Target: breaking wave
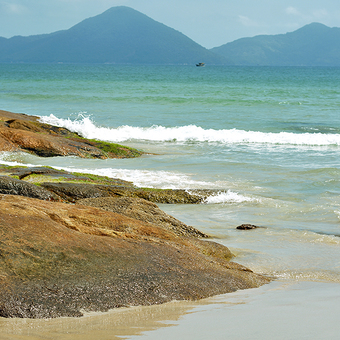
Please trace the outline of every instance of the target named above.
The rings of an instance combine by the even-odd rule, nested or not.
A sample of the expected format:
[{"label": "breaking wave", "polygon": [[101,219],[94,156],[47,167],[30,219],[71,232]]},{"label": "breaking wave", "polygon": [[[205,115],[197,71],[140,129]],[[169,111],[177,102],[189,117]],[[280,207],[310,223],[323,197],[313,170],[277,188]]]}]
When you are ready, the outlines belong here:
[{"label": "breaking wave", "polygon": [[204,203],[209,204],[232,203],[236,203],[251,202],[259,201],[256,199],[254,199],[235,192],[228,190],[229,191],[220,192],[215,195],[212,195],[208,197],[207,198],[204,202]]},{"label": "breaking wave", "polygon": [[217,142],[227,144],[260,144],[293,145],[316,146],[340,146],[340,134],[306,133],[298,133],[284,132],[274,133],[270,132],[250,131],[235,129],[223,129],[219,130],[213,129],[207,129],[194,125],[190,125],[178,127],[168,127],[158,126],[144,127],[122,126],[115,128],[102,127],[98,126],[88,117],[81,116],[79,120],[61,119],[52,114],[49,116],[44,116],[40,118],[42,122],[55,125],[66,128],[81,135],[86,138],[103,140],[114,142],[121,142],[131,140],[136,140],[166,142],[172,141],[183,142]]},{"label": "breaking wave", "polygon": [[[191,177],[185,174],[167,171],[133,170],[129,169],[109,168],[99,168],[93,169],[62,166],[54,166],[55,169],[68,171],[71,172],[91,174],[113,178],[117,178],[128,181],[139,187],[145,187],[165,189],[183,189],[189,192],[194,189],[216,188],[219,187],[220,183],[209,182],[193,180]],[[260,199],[251,198],[230,190],[225,191],[220,191],[210,195],[204,201],[205,204],[238,203],[253,202],[260,202]],[[4,152],[0,154],[0,164],[11,166],[22,166],[31,167],[44,166],[39,164],[34,164],[13,160],[14,156],[19,156],[9,152]],[[22,157],[26,156],[24,153]]]}]

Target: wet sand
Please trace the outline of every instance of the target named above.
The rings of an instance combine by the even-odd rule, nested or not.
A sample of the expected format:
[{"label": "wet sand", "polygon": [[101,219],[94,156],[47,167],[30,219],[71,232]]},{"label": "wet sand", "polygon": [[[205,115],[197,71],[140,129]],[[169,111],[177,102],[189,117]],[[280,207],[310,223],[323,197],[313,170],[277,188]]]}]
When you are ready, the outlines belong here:
[{"label": "wet sand", "polygon": [[175,339],[235,339],[239,340],[248,339],[338,339],[340,331],[338,317],[340,310],[340,285],[336,283],[284,281],[275,281],[260,288],[235,292],[195,302],[173,302],[162,305],[145,307],[138,307],[119,309],[106,313],[93,313],[81,318],[64,318],[39,320],[17,319],[0,319],[1,339],[6,340],[21,339],[30,340],[47,339],[86,340],[95,339],[108,340],[114,339],[147,340],[158,339],[166,340]]}]

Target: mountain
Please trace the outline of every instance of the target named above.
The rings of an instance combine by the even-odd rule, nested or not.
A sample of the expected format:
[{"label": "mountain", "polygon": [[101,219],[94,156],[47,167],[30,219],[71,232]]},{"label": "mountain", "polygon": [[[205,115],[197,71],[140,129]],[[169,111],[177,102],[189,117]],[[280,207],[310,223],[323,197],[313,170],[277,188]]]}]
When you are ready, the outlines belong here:
[{"label": "mountain", "polygon": [[70,28],[70,29],[49,34],[31,36],[27,37],[18,36],[8,39],[0,38],[0,62],[32,62],[36,63],[43,62],[53,63],[57,62],[76,63],[126,63],[149,64],[192,64],[203,61],[207,63],[216,64],[223,63],[224,58],[215,54],[196,43],[181,33],[154,20],[131,8],[122,6],[112,8],[97,16],[89,18]]},{"label": "mountain", "polygon": [[227,44],[211,49],[211,51],[224,57],[233,64],[240,65],[306,66],[340,66],[340,28],[331,28],[319,23],[312,23],[301,28],[293,32],[277,35],[262,35],[251,38],[243,38]]},{"label": "mountain", "polygon": [[112,8],[97,16],[86,19],[69,29],[48,34],[37,35],[26,37],[18,36],[7,39],[0,36],[0,62],[53,63],[61,62],[68,63],[106,63],[129,64],[194,64],[200,62],[211,64],[288,66],[340,66],[340,28],[331,28],[319,23],[312,23],[290,33],[275,35],[262,35],[249,38],[243,38],[227,44],[208,50],[198,44],[183,34],[152,19],[145,15],[131,8],[122,6]]}]

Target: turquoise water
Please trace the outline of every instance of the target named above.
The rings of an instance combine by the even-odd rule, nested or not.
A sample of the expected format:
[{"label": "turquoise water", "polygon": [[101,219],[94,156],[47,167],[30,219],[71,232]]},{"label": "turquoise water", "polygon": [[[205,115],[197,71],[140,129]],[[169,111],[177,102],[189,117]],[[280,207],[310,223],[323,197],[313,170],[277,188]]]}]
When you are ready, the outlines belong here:
[{"label": "turquoise water", "polygon": [[[221,193],[209,198],[205,204],[191,206],[185,205],[161,205],[162,209],[187,223],[214,235],[220,242],[229,246],[237,256],[235,260],[258,272],[274,276],[283,281],[296,282],[322,282],[330,284],[334,292],[339,290],[340,272],[340,125],[339,117],[340,99],[340,68],[259,67],[169,66],[63,65],[50,65],[0,64],[0,109],[40,116],[43,121],[66,127],[87,137],[116,142],[136,147],[151,153],[137,159],[115,160],[85,160],[72,157],[45,159],[25,154],[0,154],[0,161],[5,164],[40,164],[122,178],[132,181],[137,185],[161,188],[217,188]],[[243,223],[251,223],[264,227],[248,232],[237,231],[234,227]],[[326,303],[319,308],[328,308],[330,313],[335,313],[334,307]]]}]

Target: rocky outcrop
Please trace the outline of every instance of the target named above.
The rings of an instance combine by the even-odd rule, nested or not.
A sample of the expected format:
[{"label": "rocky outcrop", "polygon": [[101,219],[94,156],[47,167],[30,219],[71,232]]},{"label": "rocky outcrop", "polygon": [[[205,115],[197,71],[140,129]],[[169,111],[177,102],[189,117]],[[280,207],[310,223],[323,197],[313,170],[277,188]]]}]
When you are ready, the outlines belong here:
[{"label": "rocky outcrop", "polygon": [[198,237],[205,238],[209,236],[192,227],[187,225],[162,211],[156,204],[139,198],[123,197],[101,197],[99,198],[90,198],[78,200],[77,204],[95,207],[121,214],[125,216],[129,217],[158,226],[170,231],[179,236],[194,237]]},{"label": "rocky outcrop", "polygon": [[168,189],[155,189],[117,186],[111,185],[97,185],[95,184],[90,186],[85,183],[54,183],[46,182],[41,184],[41,186],[61,197],[65,200],[70,202],[74,202],[80,199],[88,198],[107,197],[135,197],[142,198],[149,201],[157,203],[182,204],[193,204],[202,203],[204,200],[204,196],[202,195],[188,193],[186,190]]},{"label": "rocky outcrop", "polygon": [[[20,177],[22,180],[8,176],[0,175],[0,194],[6,194],[23,196],[51,201],[72,202],[76,202],[83,205],[96,207],[117,213],[170,230],[179,236],[200,237],[205,238],[207,235],[192,227],[187,225],[162,211],[157,205],[146,200],[134,197],[122,197],[116,194],[116,189],[120,192],[130,191],[132,184],[123,180],[103,178],[99,176],[94,177],[86,174],[78,175],[63,171],[42,167],[31,168],[17,167],[8,169],[0,167],[0,174],[8,172],[12,176]],[[55,178],[58,180],[78,180],[86,182],[81,184],[64,182],[54,183],[42,183],[46,188],[33,184],[28,181],[32,175],[34,180],[39,182],[43,178]],[[71,187],[66,196],[62,190],[58,190],[52,191],[55,186],[63,188]],[[108,182],[114,184],[110,186],[104,185],[94,185],[93,182],[99,182],[101,181]]]},{"label": "rocky outcrop", "polygon": [[39,185],[43,182],[48,181],[55,181],[59,183],[67,183],[69,182],[76,183],[80,182],[88,184],[94,184],[109,185],[117,187],[122,187],[126,188],[130,187],[134,187],[133,183],[120,179],[83,173],[74,173],[62,170],[57,170],[53,168],[49,167],[29,167],[19,166],[17,167],[0,165],[0,175],[6,175],[12,178],[17,178],[34,184]]},{"label": "rocky outcrop", "polygon": [[[165,189],[137,188],[130,182],[118,179],[86,174],[77,174],[45,167],[35,167],[31,168],[19,167],[10,167],[0,166],[0,174],[9,176],[16,179],[21,179],[27,182],[38,185],[40,188],[44,189],[59,200],[73,203],[81,199],[89,198],[110,197],[123,197],[142,198],[151,202],[159,203],[182,204],[195,204],[204,202],[205,198],[214,192],[211,190],[193,190],[190,194],[187,190]],[[0,193],[9,193],[1,190],[1,177],[0,180]],[[12,192],[12,194],[21,194],[18,192]],[[31,197],[39,198],[36,195]],[[26,184],[22,183],[23,187]]]},{"label": "rocky outcrop", "polygon": [[[67,316],[81,316],[84,311],[106,311],[115,307],[157,304],[175,300],[193,300],[246,288],[255,288],[270,280],[230,260],[234,257],[227,247],[205,239],[207,235],[163,212],[153,203],[200,203],[214,191],[206,190],[188,192],[184,190],[161,190],[135,187],[131,182],[87,174],[77,174],[45,167],[0,167],[0,317],[41,318]],[[5,145],[8,151],[23,150],[39,153],[40,145],[49,144],[48,152],[42,151],[41,155],[57,152],[60,145],[63,151],[74,146],[80,157],[89,157],[90,151],[72,143],[81,139],[73,140],[68,130],[42,124],[23,115],[10,114],[4,119],[0,110],[0,148]],[[68,143],[59,142],[67,136]],[[105,157],[110,153],[105,145]]]},{"label": "rocky outcrop", "polygon": [[124,306],[159,304],[173,300],[192,300],[242,289],[257,287],[268,282],[268,279],[230,261],[231,254],[227,248],[210,241],[205,241],[195,238],[179,236],[170,229],[110,211],[88,206],[45,201],[20,196],[0,195],[0,317],[25,317],[32,318],[70,316],[81,316],[84,311],[105,311],[109,309]]},{"label": "rocky outcrop", "polygon": [[137,157],[143,154],[141,151],[131,148],[112,143],[96,141],[83,138],[65,128],[55,126],[39,122],[39,117],[17,114],[5,111],[0,111],[0,151],[20,151],[32,153],[42,157],[65,156],[76,156],[84,158],[98,158],[102,159],[109,158],[120,158]]}]

